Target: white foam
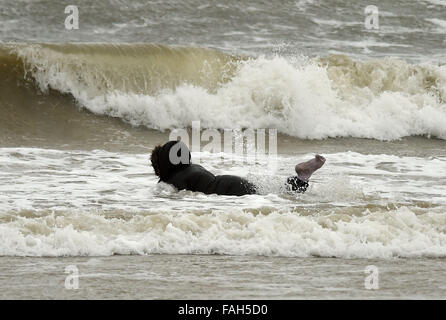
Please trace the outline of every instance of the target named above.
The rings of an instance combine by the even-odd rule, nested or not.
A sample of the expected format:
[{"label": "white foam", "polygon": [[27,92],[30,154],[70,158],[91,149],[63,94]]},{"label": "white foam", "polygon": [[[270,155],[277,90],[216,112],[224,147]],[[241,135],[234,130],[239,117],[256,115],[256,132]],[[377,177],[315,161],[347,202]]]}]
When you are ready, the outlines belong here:
[{"label": "white foam", "polygon": [[[165,92],[155,96],[113,94],[91,100],[79,98],[82,104],[94,112],[123,118],[136,125],[142,124],[149,127],[163,130],[172,128],[189,126],[195,120],[201,120],[202,127],[207,128],[277,128],[280,132],[306,139],[322,139],[328,137],[345,137],[345,136],[391,140],[413,135],[430,135],[446,139],[446,105],[430,93],[421,88],[414,89],[414,85],[421,85],[417,79],[410,79],[407,88],[397,91],[389,91],[373,92],[373,88],[346,88],[340,98],[339,90],[328,76],[326,69],[310,64],[298,67],[281,58],[270,60],[260,58],[243,66],[238,76],[215,93],[210,93],[204,89],[185,85],[180,87],[174,92]],[[387,76],[377,74],[376,85]],[[445,68],[443,68],[441,81],[446,83]],[[446,87],[440,87],[444,91]]]},{"label": "white foam", "polygon": [[311,6],[312,6],[316,3],[315,2],[314,0],[297,0],[295,3],[295,4],[299,11],[304,12],[306,12],[308,7]]},{"label": "white foam", "polygon": [[354,26],[363,25],[363,22],[357,22],[359,21],[352,22],[342,21],[340,20],[328,19],[313,18],[312,21],[320,25],[326,25],[338,28],[340,27],[349,26]]},{"label": "white foam", "polygon": [[[241,63],[238,73],[230,81],[211,92],[205,88],[184,84],[175,89],[162,91],[155,95],[125,93],[117,91],[97,93],[85,92],[77,77],[64,73],[63,69],[53,68],[51,72],[38,71],[35,75],[42,88],[49,87],[73,95],[81,105],[93,112],[121,118],[133,124],[163,130],[181,127],[189,127],[193,121],[200,120],[203,128],[277,128],[280,132],[304,139],[323,139],[329,137],[355,137],[391,140],[413,135],[428,135],[446,139],[446,66],[411,65],[401,61],[389,59],[378,60],[374,62],[354,64],[338,72],[338,66],[327,68],[320,66],[314,61],[297,60],[277,56],[273,58],[260,57]],[[425,86],[428,78],[434,78],[433,87]],[[39,55],[30,55],[26,60],[41,59]]]},{"label": "white foam", "polygon": [[446,222],[446,214],[442,212],[426,212],[417,214],[409,208],[404,207],[390,211],[366,212],[361,216],[353,216],[340,212],[335,214],[321,213],[316,216],[301,215],[295,212],[272,212],[268,214],[254,214],[237,209],[224,212],[214,210],[210,213],[197,215],[192,213],[175,214],[166,212],[140,215],[135,215],[129,219],[111,218],[104,214],[67,212],[61,215],[44,215],[40,217],[11,219],[10,222],[0,224],[0,255],[27,256],[106,256],[116,254],[211,254],[256,255],[302,257],[315,256],[353,258],[430,257],[446,257],[446,235],[442,229]]},{"label": "white foam", "polygon": [[[134,124],[162,130],[190,126],[193,120],[201,120],[202,128],[277,128],[280,132],[306,139],[321,139],[329,137],[357,137],[390,140],[413,135],[430,135],[446,139],[446,104],[424,89],[422,79],[416,79],[416,74],[407,80],[407,86],[398,91],[374,91],[373,87],[363,87],[341,88],[342,83],[334,83],[329,77],[326,69],[311,63],[303,66],[297,66],[282,58],[271,59],[259,58],[243,65],[238,75],[214,93],[209,92],[203,88],[186,85],[182,85],[174,91],[163,92],[155,96],[119,93],[115,92],[91,98],[85,92],[77,91],[74,84],[64,82],[59,79],[48,79],[49,84],[63,92],[71,92],[83,106],[96,113],[122,118]],[[441,93],[446,96],[446,66],[430,70],[439,77],[437,84]],[[377,73],[374,85],[386,80],[386,75]]]},{"label": "white foam", "polygon": [[437,18],[433,18],[431,19],[425,19],[425,20],[430,22],[434,24],[439,27],[435,30],[439,33],[444,34],[446,31],[446,20],[436,19]]},{"label": "white foam", "polygon": [[[237,174],[259,183],[263,182],[268,187],[264,195],[251,195],[240,197],[228,197],[175,190],[172,186],[160,183],[149,166],[146,154],[130,154],[101,151],[69,151],[27,148],[0,148],[0,255],[23,256],[61,256],[165,253],[170,254],[220,254],[253,255],[361,257],[446,257],[446,189],[441,177],[446,177],[446,159],[441,157],[423,158],[386,155],[364,155],[353,152],[326,154],[327,162],[324,168],[315,174],[307,193],[297,195],[281,194],[283,184],[287,176],[293,174],[294,164],[311,156],[278,156],[278,172],[274,177],[266,176],[262,170],[251,172],[246,165],[222,165],[219,154],[204,153],[200,155],[206,168],[216,174]],[[423,200],[430,205],[417,205]]]},{"label": "white foam", "polygon": [[430,4],[441,6],[446,6],[446,1],[444,0],[425,0],[425,2],[432,3]]}]

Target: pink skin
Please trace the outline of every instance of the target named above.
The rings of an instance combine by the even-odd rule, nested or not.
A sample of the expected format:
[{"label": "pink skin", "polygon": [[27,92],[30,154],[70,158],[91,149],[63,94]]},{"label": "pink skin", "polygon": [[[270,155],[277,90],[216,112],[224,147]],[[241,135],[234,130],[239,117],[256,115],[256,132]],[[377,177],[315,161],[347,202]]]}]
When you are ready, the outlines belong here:
[{"label": "pink skin", "polygon": [[298,175],[299,178],[304,181],[308,181],[312,174],[317,170],[323,166],[326,160],[323,156],[317,155],[312,159],[308,161],[300,163],[296,165],[295,170]]}]

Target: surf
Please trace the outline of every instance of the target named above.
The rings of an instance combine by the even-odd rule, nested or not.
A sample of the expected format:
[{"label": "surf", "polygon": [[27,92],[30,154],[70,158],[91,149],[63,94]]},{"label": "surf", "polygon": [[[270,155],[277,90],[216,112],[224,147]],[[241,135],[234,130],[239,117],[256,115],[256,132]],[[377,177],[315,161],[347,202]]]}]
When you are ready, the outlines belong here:
[{"label": "surf", "polygon": [[[23,128],[24,118],[28,127],[33,125],[34,118],[30,118],[28,110],[38,99],[40,105],[32,111],[37,119],[49,113],[60,113],[60,117],[80,117],[74,110],[83,109],[96,116],[117,118],[133,126],[140,126],[161,131],[190,127],[193,121],[200,121],[203,128],[223,129],[262,128],[277,128],[279,133],[302,139],[321,139],[341,137],[367,138],[388,141],[416,135],[446,139],[446,65],[412,64],[402,60],[387,58],[364,61],[355,60],[343,55],[320,57],[283,56],[279,55],[250,57],[228,54],[214,49],[191,47],[176,47],[152,44],[23,44],[19,45],[2,45],[0,51],[2,77],[0,87],[3,98],[0,106],[2,115],[1,125],[8,128],[11,135]],[[46,105],[65,105],[61,108],[44,109]]]},{"label": "surf", "polygon": [[441,229],[445,222],[444,208],[423,209],[405,206],[394,210],[357,210],[356,215],[351,215],[348,208],[334,212],[323,210],[314,215],[306,215],[302,212],[275,210],[269,213],[237,209],[197,213],[187,212],[179,214],[162,210],[141,212],[67,211],[25,211],[2,214],[0,229],[0,256],[98,256],[164,254],[201,254],[302,257],[373,258],[444,258],[446,254],[445,246],[446,236]]}]

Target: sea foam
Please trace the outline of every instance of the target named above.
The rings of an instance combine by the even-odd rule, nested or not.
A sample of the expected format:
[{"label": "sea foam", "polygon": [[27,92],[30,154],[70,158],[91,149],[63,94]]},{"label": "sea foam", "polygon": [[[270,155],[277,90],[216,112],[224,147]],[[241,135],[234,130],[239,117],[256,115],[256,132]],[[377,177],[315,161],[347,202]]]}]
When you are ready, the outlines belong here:
[{"label": "sea foam", "polygon": [[11,216],[10,221],[0,224],[0,255],[17,256],[107,256],[117,254],[215,254],[302,257],[314,256],[352,258],[432,257],[446,257],[446,236],[443,229],[446,224],[446,216],[444,212],[428,212],[416,213],[412,208],[402,207],[395,210],[364,211],[364,215],[351,215],[347,212],[321,213],[316,216],[301,215],[295,212],[282,212],[274,211],[267,214],[255,214],[238,209],[222,212],[215,211],[205,214],[161,212],[127,217],[108,217],[100,212],[82,213],[71,212],[63,213],[33,214],[30,218],[19,215]]},{"label": "sea foam", "polygon": [[[101,70],[106,66],[99,66],[93,71],[83,65],[82,73],[74,72],[76,65],[84,62],[48,48],[25,47],[18,50],[18,54],[28,67],[28,71],[35,79],[42,90],[52,89],[71,94],[81,106],[97,114],[120,118],[132,124],[160,130],[189,127],[193,121],[200,120],[202,128],[277,128],[279,132],[303,139],[322,139],[330,137],[353,137],[392,140],[415,135],[424,135],[446,139],[446,66],[414,65],[397,59],[383,59],[367,61],[356,61],[344,56],[331,56],[323,58],[305,59],[278,56],[243,59],[236,61],[220,58],[216,63],[212,52],[207,52],[199,57],[199,67],[194,78],[191,74],[193,67],[178,69],[177,75],[166,65],[169,77],[158,83],[156,91],[152,86],[157,75],[153,68],[145,74],[126,74],[123,79],[117,70]],[[119,63],[125,66],[132,59],[119,56]],[[197,54],[193,53],[189,63],[197,64]],[[156,61],[161,64],[174,63],[169,60]],[[42,54],[42,50],[51,51],[48,55]]]}]

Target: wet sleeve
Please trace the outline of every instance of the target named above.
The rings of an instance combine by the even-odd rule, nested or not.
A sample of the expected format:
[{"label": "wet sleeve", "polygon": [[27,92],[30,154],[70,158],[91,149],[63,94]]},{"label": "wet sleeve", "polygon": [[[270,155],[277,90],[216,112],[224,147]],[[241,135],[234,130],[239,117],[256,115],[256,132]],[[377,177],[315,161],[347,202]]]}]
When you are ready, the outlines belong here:
[{"label": "wet sleeve", "polygon": [[256,189],[254,185],[243,178],[237,176],[229,175],[222,175],[218,176],[217,175],[215,180],[211,186],[209,192],[221,195],[226,195],[241,196],[249,194],[256,194]]}]

